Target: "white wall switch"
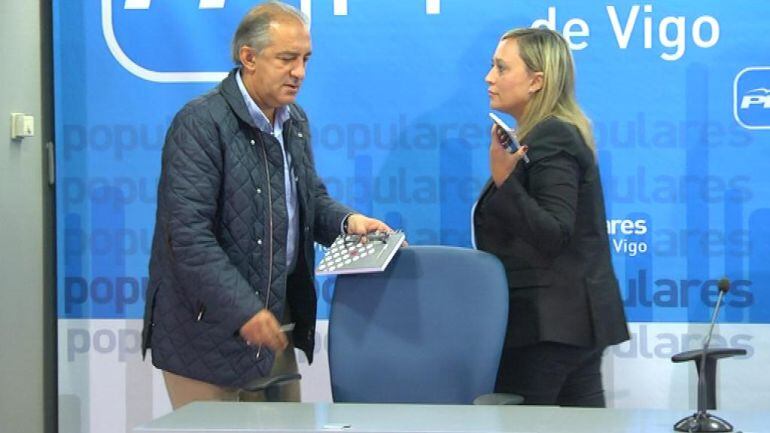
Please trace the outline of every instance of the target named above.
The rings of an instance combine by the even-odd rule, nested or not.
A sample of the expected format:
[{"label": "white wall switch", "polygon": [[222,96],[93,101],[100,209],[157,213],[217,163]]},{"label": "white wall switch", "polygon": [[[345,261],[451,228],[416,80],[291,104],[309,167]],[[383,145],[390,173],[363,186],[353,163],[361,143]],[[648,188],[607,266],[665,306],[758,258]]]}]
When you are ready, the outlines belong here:
[{"label": "white wall switch", "polygon": [[34,116],[23,113],[11,113],[11,139],[20,139],[26,137],[34,136]]}]

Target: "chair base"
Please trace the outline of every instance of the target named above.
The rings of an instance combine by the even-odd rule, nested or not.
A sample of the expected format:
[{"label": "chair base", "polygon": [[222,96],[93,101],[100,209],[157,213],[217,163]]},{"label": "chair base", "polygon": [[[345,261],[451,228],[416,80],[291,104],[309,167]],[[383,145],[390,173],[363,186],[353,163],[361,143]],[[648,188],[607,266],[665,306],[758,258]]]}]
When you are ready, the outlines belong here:
[{"label": "chair base", "polygon": [[680,432],[733,432],[733,427],[730,423],[723,419],[705,412],[696,412],[696,413],[677,422],[674,426],[674,430]]},{"label": "chair base", "polygon": [[492,393],[490,394],[486,394],[476,397],[473,402],[474,405],[518,405],[523,403],[524,399],[522,396],[516,394],[498,393]]}]

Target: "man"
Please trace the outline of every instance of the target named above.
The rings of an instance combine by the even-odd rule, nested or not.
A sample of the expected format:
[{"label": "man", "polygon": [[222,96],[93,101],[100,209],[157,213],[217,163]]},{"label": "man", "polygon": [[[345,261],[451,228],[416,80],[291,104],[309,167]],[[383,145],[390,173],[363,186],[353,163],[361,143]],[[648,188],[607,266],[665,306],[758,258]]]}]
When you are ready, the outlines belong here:
[{"label": "man", "polygon": [[[194,400],[260,400],[299,401],[299,385],[295,382],[276,395],[255,395],[245,390],[276,375],[298,371],[292,347],[301,348],[312,363],[315,336],[316,296],[313,279],[314,241],[329,245],[339,233],[363,234],[391,229],[382,222],[353,212],[330,198],[314,167],[307,120],[302,109],[294,102],[305,75],[305,68],[312,50],[306,17],[294,8],[277,2],[270,2],[253,8],[243,19],[234,36],[232,51],[237,67],[213,91],[187,104],[176,116],[169,129],[164,146],[143,333],[143,351],[151,347],[153,365],[163,370],[164,380],[174,409]],[[293,333],[282,331],[281,324],[294,323]]]}]

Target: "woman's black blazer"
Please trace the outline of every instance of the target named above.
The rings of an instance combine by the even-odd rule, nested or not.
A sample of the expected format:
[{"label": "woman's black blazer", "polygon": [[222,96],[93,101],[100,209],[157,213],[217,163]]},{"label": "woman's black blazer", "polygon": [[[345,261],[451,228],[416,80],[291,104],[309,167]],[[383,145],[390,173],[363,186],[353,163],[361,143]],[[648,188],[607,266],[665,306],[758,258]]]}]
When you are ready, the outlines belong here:
[{"label": "woman's black blazer", "polygon": [[611,262],[602,187],[594,155],[575,126],[551,116],[538,124],[522,142],[529,146],[529,163],[521,162],[499,189],[490,180],[483,190],[473,216],[475,236],[478,248],[494,254],[504,263],[509,283],[510,299],[507,345],[521,346],[543,341],[551,341],[590,347],[602,347],[627,340],[629,336],[618,284]]}]

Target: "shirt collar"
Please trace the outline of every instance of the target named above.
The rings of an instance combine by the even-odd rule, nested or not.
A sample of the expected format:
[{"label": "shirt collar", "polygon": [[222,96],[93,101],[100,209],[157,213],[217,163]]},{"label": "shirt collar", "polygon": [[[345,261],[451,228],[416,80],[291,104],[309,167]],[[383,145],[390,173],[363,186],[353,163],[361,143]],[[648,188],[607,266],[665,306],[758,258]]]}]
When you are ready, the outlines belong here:
[{"label": "shirt collar", "polygon": [[[238,87],[244,99],[248,111],[256,126],[263,132],[272,134],[274,130],[268,119],[264,113],[249,94],[245,86],[241,77],[241,71],[240,69],[235,73]],[[290,107],[288,106],[277,107],[275,113],[275,125],[282,127],[285,122],[290,118]]]}]

